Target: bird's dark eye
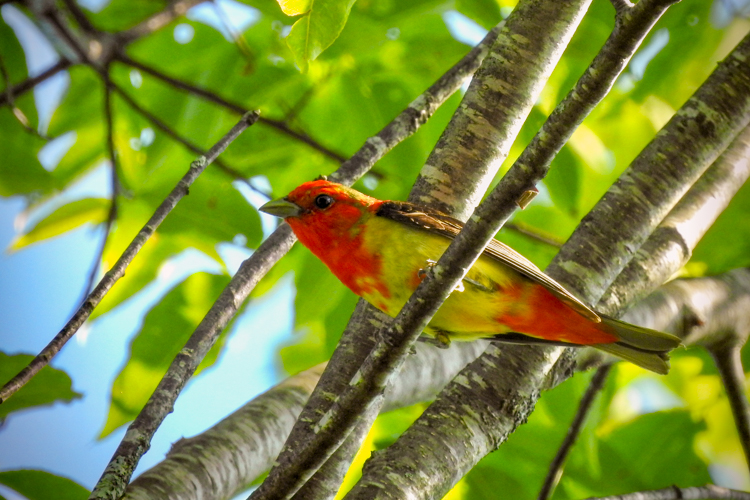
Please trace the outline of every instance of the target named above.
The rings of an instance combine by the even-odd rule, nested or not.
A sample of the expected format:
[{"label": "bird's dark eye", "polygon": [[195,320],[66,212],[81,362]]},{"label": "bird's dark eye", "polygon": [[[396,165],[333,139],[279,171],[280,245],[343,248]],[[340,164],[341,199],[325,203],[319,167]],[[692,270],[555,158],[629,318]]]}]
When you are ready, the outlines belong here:
[{"label": "bird's dark eye", "polygon": [[314,201],[315,205],[320,209],[325,209],[332,205],[334,201],[331,196],[325,194],[321,194],[316,197]]}]

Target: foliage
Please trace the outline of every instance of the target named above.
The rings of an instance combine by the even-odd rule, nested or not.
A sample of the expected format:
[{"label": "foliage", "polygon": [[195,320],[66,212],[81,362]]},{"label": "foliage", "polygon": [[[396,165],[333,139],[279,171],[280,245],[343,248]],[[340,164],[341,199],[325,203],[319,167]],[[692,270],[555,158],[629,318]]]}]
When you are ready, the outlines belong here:
[{"label": "foliage", "polygon": [[[112,400],[102,437],[133,419],[181,346],[226,284],[230,272],[218,249],[224,244],[255,250],[264,236],[256,199],[283,195],[299,183],[336,169],[338,157],[348,157],[468,51],[448,16],[457,13],[487,29],[495,24],[513,3],[500,0],[364,0],[244,1],[241,31],[223,10],[229,3],[217,2],[214,17],[192,13],[132,42],[125,51],[129,58],[248,109],[260,109],[265,120],[239,137],[221,157],[227,168],[209,167],[150,240],[92,318],[95,324],[153,283],[166,261],[188,249],[196,249],[217,264],[222,274],[197,273],[183,281],[146,312],[126,362],[112,386]],[[610,185],[748,29],[741,19],[720,30],[711,23],[712,2],[685,0],[667,11],[613,91],[581,126],[557,158],[535,204],[513,217],[515,224],[564,241]],[[663,381],[624,366],[609,381],[574,450],[555,498],[575,498],[657,488],[670,484],[697,485],[710,481],[709,466],[737,453],[739,445],[716,430],[733,426],[715,374],[689,368],[705,358],[688,351]],[[106,87],[101,75],[89,67],[76,65],[66,71],[71,82],[49,120],[39,114],[31,91],[14,97],[14,103],[38,133],[27,131],[9,105],[0,108],[0,196],[24,198],[29,221],[8,250],[19,251],[84,225],[107,222],[112,186],[96,197],[69,198],[76,184],[96,170],[108,167]],[[114,193],[118,212],[101,259],[104,269],[110,267],[197,155],[174,139],[173,134],[205,151],[239,119],[237,113],[118,60],[109,68],[111,81],[123,91],[110,92],[118,188]],[[589,378],[584,373],[544,395],[532,417],[501,450],[487,457],[455,488],[454,497],[494,499],[500,484],[509,498],[528,498],[535,495]],[[294,342],[281,348],[277,359],[290,374],[329,358],[357,299],[303,248],[294,248],[252,293],[255,298],[269,292],[284,275],[294,272]],[[513,147],[502,173],[520,153],[546,117],[588,65],[613,26],[613,10],[608,1],[596,0]],[[384,157],[356,187],[379,198],[403,199],[461,97],[454,95],[416,135]],[[749,205],[746,186],[698,247],[688,269],[694,276],[748,265]],[[0,419],[14,410],[78,398],[66,374],[48,367],[0,410]],[[111,0],[98,12],[84,11],[96,29],[115,32],[130,28],[163,8],[163,2]],[[1,60],[13,85],[28,77],[29,48],[21,46],[19,33],[0,21]],[[57,491],[59,478],[37,471],[0,471],[0,482],[31,499],[44,497],[38,491]],[[372,450],[384,447],[418,415],[422,405],[381,416],[366,443]],[[624,420],[617,415],[619,394],[638,392],[668,395],[678,401],[677,408],[643,407]],[[557,249],[505,228],[498,236],[543,268]],[[10,379],[31,357],[0,353],[0,380]],[[60,161],[49,167],[38,159],[41,148],[64,149]],[[691,389],[697,377],[715,389],[710,400],[700,400]],[[251,203],[237,177],[250,179],[256,196]],[[213,364],[224,346],[225,335],[201,366]],[[129,98],[166,125],[170,133],[128,102]],[[10,8],[33,18],[27,6],[3,6],[4,16]],[[69,498],[80,498],[79,486],[69,486]],[[192,34],[189,41],[178,36],[178,27]],[[287,132],[308,136],[309,143]]]},{"label": "foliage", "polygon": [[[58,401],[70,402],[83,396],[72,390],[72,382],[70,378],[65,372],[47,366],[12,399],[0,406],[0,423],[11,413],[30,407],[51,405]],[[10,356],[0,351],[0,381],[4,383],[9,380],[32,360],[34,356],[19,354]]]}]

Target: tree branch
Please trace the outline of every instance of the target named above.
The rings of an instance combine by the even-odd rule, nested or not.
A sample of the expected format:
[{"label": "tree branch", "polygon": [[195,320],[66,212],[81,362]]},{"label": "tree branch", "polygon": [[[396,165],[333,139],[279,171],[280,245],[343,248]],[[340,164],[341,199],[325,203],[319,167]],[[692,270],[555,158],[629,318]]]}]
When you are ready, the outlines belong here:
[{"label": "tree branch", "polygon": [[699,500],[703,499],[726,500],[750,500],[750,493],[726,488],[714,485],[706,485],[701,487],[694,487],[680,488],[676,486],[659,490],[655,490],[612,496],[586,499],[589,500],[677,500],[681,499],[686,500]]},{"label": "tree branch", "polygon": [[641,298],[628,284],[636,282],[646,284],[645,289],[653,288],[668,280],[672,274],[690,259],[692,250],[749,177],[750,173],[750,126],[739,133],[728,147],[695,183],[638,251],[616,279],[602,298],[598,306],[618,309]]},{"label": "tree branch", "polygon": [[94,36],[99,35],[99,31],[93,26],[86,15],[75,0],[63,0],[63,2],[82,30],[88,34]]},{"label": "tree branch", "polygon": [[[196,154],[204,156],[207,152],[179,134],[170,126],[144,108],[131,97],[119,86],[110,80],[107,85],[115,91],[136,111],[174,140],[184,146],[190,151]],[[245,176],[240,172],[231,167],[221,160],[217,158],[214,162],[217,168],[224,172],[234,179],[241,181],[254,191],[262,195],[267,197],[267,194],[259,190],[249,182]]]},{"label": "tree branch", "polygon": [[[52,66],[35,77],[31,77],[18,84],[11,87],[10,94],[16,97],[32,89],[37,85],[47,80],[61,71],[66,69],[72,65],[71,61],[62,58]],[[8,91],[5,89],[0,97],[0,106],[9,104],[8,95]],[[6,83],[10,86],[10,81]]]},{"label": "tree branch", "polygon": [[612,5],[615,9],[618,21],[630,11],[634,6],[634,4],[628,0],[611,0]]},{"label": "tree branch", "polygon": [[[702,345],[712,354],[724,383],[746,459],[750,464],[750,406],[745,395],[745,379],[739,355],[739,351],[750,335],[750,296],[750,269],[738,269],[716,279],[704,278],[671,282],[627,312],[624,317],[628,320],[673,333],[685,339],[685,343]],[[676,311],[682,312],[682,321],[670,319]]]},{"label": "tree branch", "polygon": [[[660,223],[693,184],[722,153],[730,143],[750,122],[750,66],[746,58],[750,53],[750,36],[746,36],[724,61],[720,63],[704,85],[687,101],[635,160],[591,212],[582,220],[580,228],[588,229],[570,239],[556,259],[565,265],[553,264],[552,269],[561,282],[566,282],[584,298],[596,297],[610,285],[653,231],[654,225]],[[636,9],[652,2],[638,2]]]},{"label": "tree branch", "polygon": [[127,267],[141,248],[183,196],[187,194],[189,187],[208,165],[243,131],[255,121],[257,114],[253,113],[245,116],[215,145],[210,149],[206,156],[201,157],[192,163],[188,171],[157,209],[153,215],[128,246],[116,263],[105,275],[73,316],[63,328],[32,362],[0,389],[0,404],[17,391],[48,363],[81,326],[111,288],[124,274]]}]

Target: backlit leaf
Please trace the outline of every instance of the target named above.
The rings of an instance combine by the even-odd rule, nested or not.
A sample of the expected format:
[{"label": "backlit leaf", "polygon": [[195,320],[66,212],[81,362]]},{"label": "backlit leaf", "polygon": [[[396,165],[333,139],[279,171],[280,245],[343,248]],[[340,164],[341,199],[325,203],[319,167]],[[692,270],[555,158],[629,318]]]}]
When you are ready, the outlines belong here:
[{"label": "backlit leaf", "polygon": [[[69,376],[61,370],[46,366],[22,388],[0,406],[0,422],[13,412],[37,406],[47,406],[59,401],[66,402],[82,397],[82,395],[72,390],[72,382]],[[10,355],[0,352],[0,385],[4,384],[16,375],[32,361],[35,356],[23,354]]]}]

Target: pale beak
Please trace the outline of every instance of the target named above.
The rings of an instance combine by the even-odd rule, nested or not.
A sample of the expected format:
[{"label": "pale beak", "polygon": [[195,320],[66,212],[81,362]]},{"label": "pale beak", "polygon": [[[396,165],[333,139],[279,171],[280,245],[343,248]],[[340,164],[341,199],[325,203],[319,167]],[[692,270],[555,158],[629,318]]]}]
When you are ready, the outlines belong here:
[{"label": "pale beak", "polygon": [[259,210],[268,214],[282,218],[293,217],[299,216],[304,211],[301,207],[294,203],[289,201],[285,198],[281,198],[279,199],[270,201],[259,208]]}]

